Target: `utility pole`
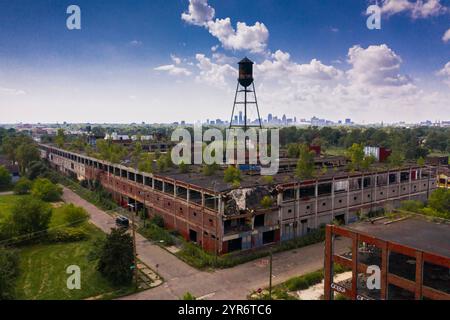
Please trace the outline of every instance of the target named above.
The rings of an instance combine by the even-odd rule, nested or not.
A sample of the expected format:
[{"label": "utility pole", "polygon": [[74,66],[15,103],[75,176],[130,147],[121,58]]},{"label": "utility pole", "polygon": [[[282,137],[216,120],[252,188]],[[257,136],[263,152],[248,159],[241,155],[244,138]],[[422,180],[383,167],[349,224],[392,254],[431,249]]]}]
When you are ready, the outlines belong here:
[{"label": "utility pole", "polygon": [[270,249],[269,267],[269,300],[272,300],[272,264],[273,260],[272,249]]}]

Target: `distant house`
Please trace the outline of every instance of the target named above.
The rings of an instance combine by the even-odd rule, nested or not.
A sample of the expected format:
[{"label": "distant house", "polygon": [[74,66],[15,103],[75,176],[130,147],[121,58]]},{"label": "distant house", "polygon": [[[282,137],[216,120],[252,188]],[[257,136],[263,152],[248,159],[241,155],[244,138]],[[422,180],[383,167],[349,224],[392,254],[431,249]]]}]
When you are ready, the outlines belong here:
[{"label": "distant house", "polygon": [[0,157],[0,166],[3,166],[11,173],[12,177],[12,182],[16,182],[20,177],[19,172],[19,167],[17,164],[13,164],[10,160],[6,159],[7,158]]}]

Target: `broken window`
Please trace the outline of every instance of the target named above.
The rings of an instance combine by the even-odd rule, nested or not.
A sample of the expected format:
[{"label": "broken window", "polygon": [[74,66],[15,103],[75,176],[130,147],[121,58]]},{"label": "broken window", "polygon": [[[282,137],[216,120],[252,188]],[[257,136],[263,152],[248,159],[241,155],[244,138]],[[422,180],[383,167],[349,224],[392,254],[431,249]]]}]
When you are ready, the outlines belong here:
[{"label": "broken window", "polygon": [[166,181],[164,189],[165,194],[166,193],[172,195],[174,194],[174,185],[171,183],[167,183]]},{"label": "broken window", "polygon": [[295,189],[288,189],[283,191],[283,201],[285,201],[294,200],[295,198]]},{"label": "broken window", "polygon": [[254,227],[262,227],[264,226],[265,216],[266,215],[263,214],[255,216],[254,221]]},{"label": "broken window", "polygon": [[400,182],[408,182],[409,180],[409,176],[410,176],[409,172],[401,172],[400,177]]},{"label": "broken window", "polygon": [[389,174],[389,183],[391,184],[396,183],[397,179],[397,175],[396,173],[393,173]]},{"label": "broken window", "polygon": [[318,187],[318,196],[325,195],[331,194],[332,188],[332,183],[327,183],[323,184],[319,184]]},{"label": "broken window", "polygon": [[348,181],[336,181],[334,184],[334,189],[335,193],[346,192],[348,189]]},{"label": "broken window", "polygon": [[313,184],[312,186],[308,186],[302,187],[300,189],[300,198],[304,198],[313,197],[315,196],[315,187]]},{"label": "broken window", "polygon": [[154,182],[154,186],[156,190],[162,191],[163,189],[163,182],[160,180],[155,179]]}]

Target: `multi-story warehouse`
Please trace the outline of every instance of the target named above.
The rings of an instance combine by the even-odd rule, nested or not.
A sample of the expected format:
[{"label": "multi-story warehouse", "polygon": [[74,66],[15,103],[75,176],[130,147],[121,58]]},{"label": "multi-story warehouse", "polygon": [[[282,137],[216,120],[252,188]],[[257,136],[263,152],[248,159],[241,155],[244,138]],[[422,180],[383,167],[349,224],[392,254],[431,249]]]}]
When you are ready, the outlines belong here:
[{"label": "multi-story warehouse", "polygon": [[432,167],[414,165],[394,170],[381,169],[371,172],[347,172],[342,169],[336,168],[314,180],[297,180],[291,172],[285,172],[275,175],[272,181],[253,175],[244,175],[239,188],[234,188],[223,180],[223,172],[208,177],[198,173],[179,173],[174,171],[161,174],[153,174],[140,172],[132,168],[60,149],[47,145],[40,145],[42,157],[47,159],[55,169],[79,179],[97,180],[112,194],[114,199],[123,206],[131,204],[136,208],[145,210],[150,216],[159,215],[163,217],[167,228],[176,230],[188,240],[195,242],[207,251],[221,253],[256,248],[268,244],[300,237],[321,226],[336,220],[346,224],[358,220],[358,215],[388,207],[397,207],[401,201],[410,199],[425,200],[436,187],[436,170]]}]

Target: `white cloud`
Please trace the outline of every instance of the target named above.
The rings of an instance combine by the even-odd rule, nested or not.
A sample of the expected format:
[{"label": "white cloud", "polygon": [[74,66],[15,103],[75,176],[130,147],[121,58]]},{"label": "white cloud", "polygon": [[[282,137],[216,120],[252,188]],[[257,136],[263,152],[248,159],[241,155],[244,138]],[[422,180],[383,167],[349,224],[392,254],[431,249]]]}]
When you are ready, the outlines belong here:
[{"label": "white cloud", "polygon": [[205,26],[206,23],[214,18],[215,14],[215,9],[208,5],[207,0],[189,0],[188,12],[184,12],[181,16],[182,20],[186,21],[187,23],[199,26]]},{"label": "white cloud", "polygon": [[381,4],[382,13],[388,14],[388,16],[404,12],[408,12],[413,19],[426,18],[437,16],[445,13],[449,11],[449,9],[443,5],[442,5],[440,0],[419,0],[415,1],[403,0],[383,0]]},{"label": "white cloud", "polygon": [[213,62],[207,57],[203,54],[196,54],[197,66],[199,70],[199,74],[197,75],[196,80],[200,82],[203,82],[211,86],[226,88],[230,88],[231,83],[232,79],[236,80],[237,70],[228,64],[218,64]]},{"label": "white cloud", "polygon": [[173,62],[177,65],[181,64],[181,59],[175,55],[173,54],[170,55],[170,56]]},{"label": "white cloud", "polygon": [[443,41],[445,42],[449,42],[450,40],[450,29],[448,29],[444,34],[442,38]]},{"label": "white cloud", "polygon": [[142,45],[144,43],[141,41],[137,40],[133,40],[129,42],[129,45],[134,47],[138,47]]},{"label": "white cloud", "polygon": [[265,76],[269,78],[282,77],[288,78],[292,81],[302,80],[302,79],[323,81],[339,79],[343,72],[332,66],[325,65],[320,61],[316,59],[312,59],[308,64],[299,64],[291,61],[289,53],[278,50],[271,56],[271,59],[267,59],[260,64],[256,65],[256,70],[260,72]]},{"label": "white cloud", "polygon": [[[188,12],[183,13],[181,17],[185,21],[190,24],[205,27],[213,36],[217,38],[225,49],[232,50],[248,50],[254,53],[263,53],[266,48],[269,35],[269,31],[263,23],[257,22],[252,26],[248,25],[244,22],[237,22],[236,29],[232,26],[230,18],[220,19],[214,19],[215,15],[215,10],[207,2],[207,0],[189,0]],[[218,47],[213,47],[211,51],[216,51]]]},{"label": "white cloud", "polygon": [[263,23],[257,22],[252,26],[248,26],[245,22],[238,22],[236,30],[232,27],[230,18],[226,18],[224,19],[217,19],[214,21],[210,21],[207,23],[207,27],[210,33],[217,38],[225,49],[236,50],[248,50],[255,53],[261,53],[265,51],[267,45],[267,41],[269,37],[269,31]]},{"label": "white cloud", "polygon": [[0,95],[11,96],[17,96],[26,95],[26,93],[25,91],[20,89],[16,89],[10,88],[0,87]]},{"label": "white cloud", "polygon": [[154,68],[155,71],[161,71],[166,72],[171,75],[176,76],[188,76],[192,74],[192,72],[185,68],[176,66],[177,65],[171,64],[169,65],[164,65]]},{"label": "white cloud", "polygon": [[395,52],[386,45],[377,45],[370,46],[365,49],[358,45],[351,47],[348,52],[348,61],[352,68],[347,72],[349,79],[354,85],[376,87],[399,87],[411,85],[412,81],[410,77],[403,75],[399,73],[402,60]]},{"label": "white cloud", "polygon": [[437,72],[437,75],[443,77],[444,77],[444,82],[450,86],[450,60],[441,70]]}]

